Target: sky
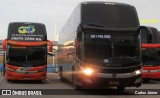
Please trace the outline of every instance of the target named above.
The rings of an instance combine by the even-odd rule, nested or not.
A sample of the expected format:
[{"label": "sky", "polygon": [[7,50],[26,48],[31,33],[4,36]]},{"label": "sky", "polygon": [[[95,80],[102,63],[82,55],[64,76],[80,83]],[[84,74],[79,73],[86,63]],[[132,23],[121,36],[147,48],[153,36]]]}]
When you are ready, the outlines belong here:
[{"label": "sky", "polygon": [[45,24],[47,29],[48,39],[51,40],[55,40],[54,37],[54,32],[56,32],[58,34],[61,29],[65,23],[68,19],[74,9],[78,4],[79,3],[85,1],[107,1],[116,2],[127,3],[135,6],[137,10],[141,25],[151,26],[156,27],[160,32],[160,11],[159,13],[160,5],[160,0],[0,0],[0,40],[4,39],[7,37],[8,25],[11,22],[37,22]]}]

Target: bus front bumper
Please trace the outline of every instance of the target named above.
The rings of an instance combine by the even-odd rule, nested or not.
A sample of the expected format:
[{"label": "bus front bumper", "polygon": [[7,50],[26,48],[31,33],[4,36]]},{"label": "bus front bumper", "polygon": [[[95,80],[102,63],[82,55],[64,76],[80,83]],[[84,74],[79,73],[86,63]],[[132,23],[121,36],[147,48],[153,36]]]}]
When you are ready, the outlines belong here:
[{"label": "bus front bumper", "polygon": [[142,73],[142,78],[145,79],[160,79],[160,72],[157,70],[143,70]]},{"label": "bus front bumper", "polygon": [[7,70],[5,75],[7,80],[45,80],[46,78],[46,72],[44,71],[45,72],[40,72],[32,74],[22,74],[14,72],[8,71]]},{"label": "bus front bumper", "polygon": [[136,87],[140,87],[142,82],[142,76],[141,74],[137,75],[133,75],[132,73],[120,74],[114,74],[98,73],[100,74],[95,74],[91,76],[87,76],[85,75],[81,76],[81,80],[82,84],[83,85],[91,87],[109,87],[107,86],[114,87],[119,87],[117,86],[126,87],[131,87],[135,86]]}]

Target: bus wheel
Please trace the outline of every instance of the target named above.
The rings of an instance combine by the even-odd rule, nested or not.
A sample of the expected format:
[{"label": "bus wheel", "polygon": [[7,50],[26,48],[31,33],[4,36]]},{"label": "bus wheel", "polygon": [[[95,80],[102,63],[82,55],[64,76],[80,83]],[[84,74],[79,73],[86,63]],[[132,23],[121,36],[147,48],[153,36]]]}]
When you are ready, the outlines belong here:
[{"label": "bus wheel", "polygon": [[74,74],[73,77],[73,82],[75,90],[80,90],[81,88],[81,87],[77,82],[76,76]]},{"label": "bus wheel", "polygon": [[119,91],[123,91],[122,92],[126,89],[125,88],[124,86],[117,86],[117,90]]},{"label": "bus wheel", "polygon": [[72,81],[74,85],[75,90],[80,90],[81,88],[81,87],[77,82],[77,78],[75,72],[74,74],[75,71],[73,67],[72,70],[73,72],[72,77]]},{"label": "bus wheel", "polygon": [[60,81],[64,82],[65,81],[63,75],[63,70],[61,65],[59,68],[59,71]]}]

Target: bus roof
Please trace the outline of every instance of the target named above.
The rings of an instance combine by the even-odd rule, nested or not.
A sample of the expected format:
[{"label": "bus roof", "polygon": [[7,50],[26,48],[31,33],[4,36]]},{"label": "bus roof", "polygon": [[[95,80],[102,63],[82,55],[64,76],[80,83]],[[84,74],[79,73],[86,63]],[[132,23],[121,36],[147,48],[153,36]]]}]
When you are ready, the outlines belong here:
[{"label": "bus roof", "polygon": [[132,6],[132,5],[125,3],[112,2],[102,1],[88,1],[84,2],[81,2],[80,5],[87,4],[104,4],[117,5],[128,6]]}]

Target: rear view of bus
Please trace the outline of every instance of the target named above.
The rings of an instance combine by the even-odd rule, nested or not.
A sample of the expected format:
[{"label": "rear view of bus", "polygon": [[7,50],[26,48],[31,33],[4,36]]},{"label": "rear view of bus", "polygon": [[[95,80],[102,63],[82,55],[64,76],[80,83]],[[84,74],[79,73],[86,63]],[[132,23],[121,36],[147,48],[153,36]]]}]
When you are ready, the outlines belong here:
[{"label": "rear view of bus", "polygon": [[152,27],[147,27],[153,32],[147,33],[147,31],[143,30],[141,31],[142,47],[142,58],[143,64],[142,77],[144,82],[149,82],[150,79],[160,79],[160,34],[156,28]]},{"label": "rear view of bus", "polygon": [[13,23],[10,23],[8,29],[8,34],[7,39],[3,41],[3,48],[5,52],[6,50],[6,65],[5,63],[6,69],[6,73],[5,75],[7,80],[44,80],[46,79],[47,59],[47,43],[48,45],[46,29],[44,24],[38,23],[17,22],[15,22]]},{"label": "rear view of bus", "polygon": [[60,79],[68,79],[73,81],[76,88],[87,88],[100,86],[105,87],[109,86],[116,87],[120,90],[124,90],[126,86],[127,87],[135,86],[137,87],[141,86],[141,63],[140,48],[141,48],[139,27],[140,29],[139,21],[136,10],[133,6],[126,4],[106,2],[84,2],[76,7],[70,18],[65,25],[62,30],[59,36],[59,42],[60,46],[57,54],[58,56]]}]

